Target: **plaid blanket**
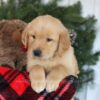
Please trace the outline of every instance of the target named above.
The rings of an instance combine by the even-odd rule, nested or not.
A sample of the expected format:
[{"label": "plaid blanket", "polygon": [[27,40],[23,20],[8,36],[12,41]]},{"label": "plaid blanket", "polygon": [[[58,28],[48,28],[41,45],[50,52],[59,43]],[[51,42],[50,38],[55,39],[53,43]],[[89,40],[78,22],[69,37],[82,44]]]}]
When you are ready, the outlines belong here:
[{"label": "plaid blanket", "polygon": [[48,94],[46,90],[45,90],[39,94],[32,90],[31,86],[30,88],[30,83],[29,79],[28,74],[26,71],[22,72],[17,70],[13,70],[10,68],[2,66],[0,66],[0,100],[70,100],[74,94],[76,90],[76,87],[78,83],[78,79],[77,78],[73,76],[69,76],[62,80],[61,84],[60,82],[58,89],[53,92],[49,93]]}]

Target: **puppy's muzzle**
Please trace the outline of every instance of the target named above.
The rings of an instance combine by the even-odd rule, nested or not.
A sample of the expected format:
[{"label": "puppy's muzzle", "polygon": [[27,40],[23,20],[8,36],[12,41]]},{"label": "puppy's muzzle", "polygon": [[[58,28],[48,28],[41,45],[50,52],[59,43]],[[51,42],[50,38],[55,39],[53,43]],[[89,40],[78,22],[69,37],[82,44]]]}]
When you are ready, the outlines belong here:
[{"label": "puppy's muzzle", "polygon": [[33,51],[33,55],[37,57],[40,57],[42,53],[40,49],[37,49]]}]

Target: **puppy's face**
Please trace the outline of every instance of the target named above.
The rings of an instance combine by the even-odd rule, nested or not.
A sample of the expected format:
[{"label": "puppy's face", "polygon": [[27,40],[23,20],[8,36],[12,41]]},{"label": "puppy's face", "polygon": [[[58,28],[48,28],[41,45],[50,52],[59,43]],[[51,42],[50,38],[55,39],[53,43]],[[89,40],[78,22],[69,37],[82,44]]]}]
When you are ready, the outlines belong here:
[{"label": "puppy's face", "polygon": [[29,37],[28,46],[29,53],[30,51],[34,58],[35,57],[36,57],[44,59],[48,59],[54,56],[55,53],[57,48],[59,37],[59,35],[53,31],[49,29],[44,27],[42,30],[42,28],[34,31],[32,29],[32,33],[29,33]]},{"label": "puppy's face", "polygon": [[46,15],[48,16],[42,16],[38,17],[35,19],[30,23],[29,24],[24,31],[22,37],[22,41],[24,44],[24,45],[28,47],[28,53],[30,53],[34,58],[47,59],[51,58],[56,55],[60,54],[66,49],[67,49],[70,44],[70,40],[66,30],[65,31],[64,27],[59,20],[58,20],[53,17]]}]

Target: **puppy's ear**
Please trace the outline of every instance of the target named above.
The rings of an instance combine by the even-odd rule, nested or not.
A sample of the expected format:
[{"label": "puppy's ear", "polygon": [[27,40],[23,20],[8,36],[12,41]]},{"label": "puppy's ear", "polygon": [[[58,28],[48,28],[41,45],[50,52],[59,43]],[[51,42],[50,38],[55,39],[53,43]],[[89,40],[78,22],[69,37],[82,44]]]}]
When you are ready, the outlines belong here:
[{"label": "puppy's ear", "polygon": [[26,30],[26,28],[22,33],[22,38],[21,36],[22,43],[26,49],[28,46],[28,34]]},{"label": "puppy's ear", "polygon": [[17,30],[12,33],[12,36],[13,42],[18,43],[19,43],[21,44],[21,40],[22,30],[19,29]]},{"label": "puppy's ear", "polygon": [[57,51],[59,56],[61,56],[66,50],[67,52],[67,50],[70,46],[71,44],[69,34],[67,30],[63,31],[65,32],[60,33],[58,46],[58,50]]}]

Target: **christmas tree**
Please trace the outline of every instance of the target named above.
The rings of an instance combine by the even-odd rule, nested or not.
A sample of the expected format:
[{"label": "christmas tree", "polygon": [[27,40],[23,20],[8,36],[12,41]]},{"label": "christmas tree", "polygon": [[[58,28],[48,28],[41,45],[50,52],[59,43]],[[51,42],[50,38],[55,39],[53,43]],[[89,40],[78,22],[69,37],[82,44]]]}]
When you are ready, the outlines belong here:
[{"label": "christmas tree", "polygon": [[[80,1],[75,4],[70,6],[59,6],[58,3],[61,0],[52,0],[46,4],[43,3],[42,0],[9,0],[5,3],[4,4],[3,0],[0,0],[1,4],[0,9],[0,19],[20,19],[24,21],[29,22],[36,17],[40,15],[49,14],[60,19],[67,28],[71,31],[73,31],[77,33],[77,37],[73,45],[73,46],[75,49],[76,58],[77,58],[79,66],[80,72],[80,73],[79,77],[81,81],[80,82],[80,86],[85,85],[83,84],[93,80],[93,78],[94,74],[92,69],[90,65],[96,64],[96,63],[98,59],[99,54],[100,56],[100,52],[93,53],[92,51],[93,45],[95,39],[96,33],[95,26],[96,20],[93,16],[87,17],[82,17],[81,12],[82,9]],[[84,66],[87,65],[88,67]]]}]

